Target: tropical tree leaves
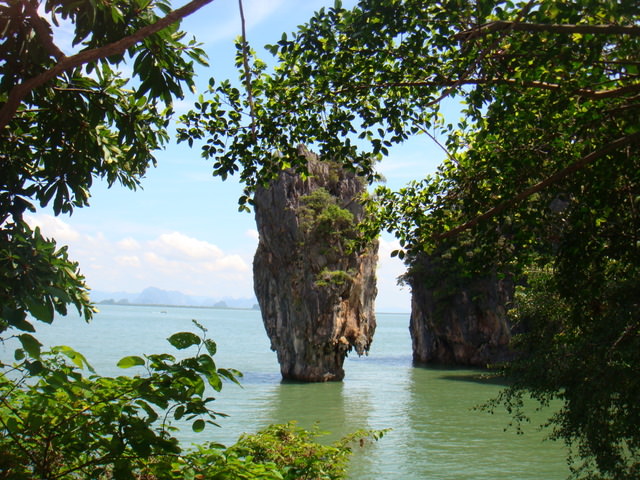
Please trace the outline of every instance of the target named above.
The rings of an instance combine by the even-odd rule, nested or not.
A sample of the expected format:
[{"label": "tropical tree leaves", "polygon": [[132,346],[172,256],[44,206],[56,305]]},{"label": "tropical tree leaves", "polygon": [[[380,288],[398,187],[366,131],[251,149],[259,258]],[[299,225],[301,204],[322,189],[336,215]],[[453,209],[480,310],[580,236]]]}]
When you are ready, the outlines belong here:
[{"label": "tropical tree leaves", "polygon": [[[377,189],[364,230],[373,237],[382,228],[398,235],[402,249],[396,253],[410,263],[424,254],[438,255],[457,275],[472,275],[496,269],[523,279],[535,269],[549,269],[554,296],[567,312],[562,323],[544,307],[534,281],[529,288],[542,324],[556,325],[560,332],[547,349],[548,329],[531,330],[525,363],[514,363],[515,396],[533,392],[539,399],[560,398],[564,407],[551,421],[558,437],[577,447],[586,469],[579,473],[587,478],[594,470],[613,478],[636,478],[639,436],[623,426],[637,424],[637,376],[640,310],[631,293],[638,280],[640,219],[636,199],[640,196],[639,113],[640,7],[632,2],[538,0],[533,2],[491,1],[362,0],[349,11],[336,2],[334,7],[321,10],[296,32],[267,47],[277,62],[271,74],[259,67],[252,85],[255,118],[249,114],[248,98],[226,83],[212,89],[196,110],[183,117],[182,141],[204,140],[203,156],[215,158],[214,173],[226,176],[238,172],[247,187],[240,206],[248,202],[256,185],[269,181],[277,170],[293,166],[304,171],[304,161],[295,151],[300,142],[375,179],[374,160],[417,133],[439,140],[444,160],[437,172],[396,192],[384,187]],[[442,119],[442,105],[449,100],[462,101],[462,119]],[[224,135],[222,126],[231,126],[232,137]],[[606,382],[614,373],[621,382]]]},{"label": "tropical tree leaves", "polygon": [[[94,179],[105,179],[110,186],[116,182],[134,190],[149,166],[155,165],[154,151],[162,147],[168,139],[167,129],[173,99],[184,97],[183,87],[193,88],[193,63],[206,64],[204,52],[194,40],[188,41],[179,29],[179,19],[212,0],[195,0],[174,11],[167,1],[74,2],[48,1],[42,5],[44,12],[39,11],[40,2],[30,1],[10,2],[0,6],[0,30],[3,34],[0,50],[3,61],[0,67],[0,283],[0,332],[10,325],[29,330],[26,313],[39,320],[51,323],[54,311],[64,315],[68,304],[74,305],[88,320],[92,311],[82,276],[63,248],[58,248],[54,240],[44,238],[24,222],[24,215],[39,206],[51,206],[55,214],[70,213],[76,208],[88,205]],[[56,43],[52,26],[62,23],[73,31],[72,52],[64,53]],[[127,64],[131,69],[131,79],[120,74]]]},{"label": "tropical tree leaves", "polygon": [[[224,378],[237,383],[241,374],[236,371],[217,368],[210,354],[200,352],[198,346],[209,342],[203,329],[200,335],[190,332],[180,332],[167,339],[181,351],[195,346],[195,355],[177,359],[169,353],[126,357],[117,362],[120,368],[143,367],[139,374],[131,376],[106,377],[95,374],[82,354],[66,346],[55,347],[50,351],[41,353],[41,344],[29,334],[20,334],[19,339],[29,358],[19,355],[10,375],[0,374],[0,444],[4,453],[0,462],[2,469],[1,478],[69,478],[77,472],[95,478],[108,472],[118,478],[128,478],[148,468],[147,463],[157,468],[169,468],[168,460],[181,452],[171,420],[191,423],[192,430],[200,432],[208,425],[217,425],[216,419],[224,414],[213,410],[210,405],[213,400],[205,386],[205,381],[219,392]],[[92,375],[85,377],[82,369],[89,369]]]}]

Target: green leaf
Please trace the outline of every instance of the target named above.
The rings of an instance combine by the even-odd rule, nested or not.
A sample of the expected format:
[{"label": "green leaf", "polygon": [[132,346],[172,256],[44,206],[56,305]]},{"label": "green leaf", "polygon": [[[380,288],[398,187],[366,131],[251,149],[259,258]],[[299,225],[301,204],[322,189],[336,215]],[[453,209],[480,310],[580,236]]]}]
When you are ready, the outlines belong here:
[{"label": "green leaf", "polygon": [[24,350],[33,358],[38,358],[40,355],[42,345],[36,338],[29,334],[21,334],[17,336],[21,343]]},{"label": "green leaf", "polygon": [[194,421],[192,425],[192,430],[195,432],[200,432],[204,430],[205,426],[206,425],[204,420],[202,419],[198,419]]},{"label": "green leaf", "polygon": [[174,418],[177,420],[179,420],[184,416],[186,409],[184,405],[181,405],[177,407],[174,414]]},{"label": "green leaf", "polygon": [[32,299],[28,302],[27,307],[30,313],[37,319],[44,322],[49,324],[53,322],[54,316],[54,311],[53,306],[49,300],[45,299],[39,300]]},{"label": "green leaf", "polygon": [[171,335],[168,339],[169,343],[179,350],[187,348],[194,345],[200,345],[201,341],[200,337],[190,332],[182,332]]},{"label": "green leaf", "polygon": [[209,339],[205,339],[204,342],[206,348],[208,352],[211,356],[215,355],[217,351],[217,346],[215,342],[213,340]]},{"label": "green leaf", "polygon": [[210,374],[212,375],[207,375],[207,378],[208,382],[213,389],[218,392],[221,391],[222,387],[222,382],[220,377],[216,374]]},{"label": "green leaf", "polygon": [[62,345],[60,346],[56,346],[52,348],[52,352],[56,353],[60,353],[64,355],[70,359],[77,367],[82,369],[86,367],[89,371],[94,372],[93,368],[82,354],[69,346]]},{"label": "green leaf", "polygon": [[117,366],[124,369],[129,368],[136,366],[141,366],[145,365],[145,360],[138,356],[128,356],[124,357],[118,361]]},{"label": "green leaf", "polygon": [[35,332],[35,329],[31,323],[26,320],[26,315],[24,311],[20,309],[13,309],[8,307],[4,307],[2,313],[2,319],[6,320],[8,324],[22,331]]}]

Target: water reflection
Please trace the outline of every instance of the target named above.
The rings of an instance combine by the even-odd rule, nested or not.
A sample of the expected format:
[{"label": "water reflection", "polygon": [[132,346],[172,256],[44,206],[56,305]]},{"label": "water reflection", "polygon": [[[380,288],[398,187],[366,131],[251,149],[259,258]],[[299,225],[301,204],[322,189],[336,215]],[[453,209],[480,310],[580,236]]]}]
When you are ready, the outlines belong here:
[{"label": "water reflection", "polygon": [[345,433],[346,428],[353,429],[366,428],[368,415],[372,408],[367,395],[362,395],[355,398],[347,392],[343,383],[330,382],[306,384],[298,383],[281,383],[264,394],[260,399],[267,410],[266,415],[269,423],[282,423],[294,420],[303,428],[310,429],[317,424],[321,430],[331,432],[327,440],[337,439]]},{"label": "water reflection", "polygon": [[464,370],[423,368],[413,368],[410,377],[410,399],[407,411],[410,426],[402,450],[410,461],[411,470],[407,475],[413,478],[500,479],[564,479],[569,473],[564,464],[564,451],[556,444],[542,442],[543,436],[532,428],[523,435],[517,435],[513,429],[505,431],[509,420],[506,414],[491,415],[475,408],[499,393],[500,387],[482,379],[480,372]]}]

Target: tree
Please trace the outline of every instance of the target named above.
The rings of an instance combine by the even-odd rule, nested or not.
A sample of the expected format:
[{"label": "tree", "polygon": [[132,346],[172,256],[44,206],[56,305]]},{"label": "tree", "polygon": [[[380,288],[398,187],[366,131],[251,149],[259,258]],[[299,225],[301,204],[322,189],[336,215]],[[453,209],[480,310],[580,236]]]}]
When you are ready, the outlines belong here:
[{"label": "tree", "polygon": [[[195,0],[174,11],[166,1],[69,2],[59,1],[11,0],[0,4],[0,25],[4,40],[0,44],[0,153],[0,332],[10,327],[33,332],[26,315],[51,323],[55,311],[65,314],[69,305],[74,305],[88,320],[93,313],[83,278],[76,263],[69,259],[65,248],[58,248],[54,240],[44,238],[38,229],[32,230],[24,221],[25,212],[34,211],[34,201],[41,206],[52,205],[55,215],[88,205],[93,178],[104,178],[111,185],[117,182],[134,190],[149,166],[155,164],[154,152],[168,140],[167,128],[173,98],[183,98],[183,86],[193,87],[193,63],[205,63],[205,54],[193,40],[184,42],[185,34],[178,29],[180,19],[212,0]],[[67,56],[55,42],[53,27],[62,24],[73,29],[73,53]],[[132,66],[132,79],[125,78],[118,70],[126,63]]]},{"label": "tree", "polygon": [[[63,345],[43,353],[31,319],[52,323],[55,312],[63,314],[73,305],[88,321],[94,313],[82,275],[63,247],[27,225],[23,215],[39,206],[51,205],[56,215],[87,206],[94,178],[136,189],[148,166],[155,164],[154,152],[167,141],[172,99],[183,97],[183,87],[193,87],[194,62],[205,64],[205,55],[193,39],[185,43],[178,21],[213,0],[194,0],[175,10],[164,0],[137,0],[74,2],[59,0],[10,0],[0,3],[0,241],[0,342],[15,336],[19,343],[13,364],[0,364],[0,478],[70,479],[75,478],[198,478],[202,477],[280,479],[307,463],[310,470],[331,472],[321,478],[344,478],[344,463],[351,449],[346,443],[330,448],[313,443],[311,434],[287,426],[280,429],[290,435],[279,443],[281,458],[253,460],[250,449],[259,448],[263,440],[247,438],[234,449],[212,444],[185,453],[173,434],[172,420],[190,421],[195,432],[222,415],[211,408],[207,387],[219,392],[225,379],[236,382],[240,372],[218,368],[213,359],[217,345],[211,340],[187,331],[172,335],[168,340],[178,350],[196,348],[194,356],[179,359],[167,353],[123,358],[118,364],[121,368],[144,367],[146,373],[112,378],[96,375],[81,354]],[[54,27],[61,24],[73,30],[73,54],[66,55],[55,42]],[[351,439],[377,438],[382,433],[362,432]],[[304,462],[293,462],[301,445],[306,447]],[[125,78],[118,70],[126,64],[132,69],[132,78]]]},{"label": "tree", "polygon": [[[637,479],[640,462],[640,308],[637,297],[640,285],[640,157],[637,150],[640,143],[640,6],[635,2],[537,0],[528,2],[492,1],[363,0],[351,11],[339,5],[319,12],[295,33],[268,47],[278,60],[273,72],[268,74],[263,63],[256,60],[250,78],[251,99],[227,83],[211,84],[211,98],[199,100],[195,110],[183,118],[182,140],[206,139],[202,155],[215,158],[214,172],[222,177],[238,172],[248,186],[241,202],[250,202],[252,190],[284,166],[305,166],[294,150],[299,142],[318,148],[322,156],[347,159],[349,166],[374,179],[373,160],[413,135],[424,134],[442,146],[444,161],[437,173],[396,192],[378,188],[377,221],[367,227],[372,235],[381,227],[398,235],[408,264],[423,253],[441,255],[468,274],[496,267],[530,283],[516,305],[516,316],[531,328],[517,343],[526,354],[506,369],[515,381],[503,398],[509,407],[517,406],[526,393],[545,404],[558,399],[561,410],[549,420],[553,435],[577,449],[576,475],[586,478]],[[451,122],[440,115],[444,102],[462,100],[462,119]],[[562,315],[542,301],[554,301]]]}]

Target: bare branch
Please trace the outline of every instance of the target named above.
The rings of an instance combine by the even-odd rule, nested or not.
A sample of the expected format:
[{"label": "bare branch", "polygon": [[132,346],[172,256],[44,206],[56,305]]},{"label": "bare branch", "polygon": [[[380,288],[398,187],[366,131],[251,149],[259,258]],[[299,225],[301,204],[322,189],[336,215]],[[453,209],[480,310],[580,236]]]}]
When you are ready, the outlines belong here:
[{"label": "bare branch", "polygon": [[131,35],[109,44],[89,50],[82,51],[72,56],[64,57],[52,68],[13,87],[6,102],[0,110],[0,129],[6,127],[22,101],[29,92],[41,86],[61,74],[85,64],[114,55],[122,53],[129,48],[147,37],[160,31],[187,16],[215,0],[193,0],[186,5],[171,12],[153,24],[141,28]]},{"label": "bare branch", "polygon": [[640,143],[640,132],[639,132],[620,138],[589,154],[540,182],[529,187],[517,195],[500,203],[494,207],[466,222],[444,233],[432,235],[434,240],[442,240],[453,237],[465,230],[471,229],[481,222],[491,218],[499,214],[508,208],[538,192],[561,179],[566,177],[583,168],[597,159],[622,148],[633,144]]},{"label": "bare branch", "polygon": [[459,40],[465,41],[483,36],[489,33],[508,30],[509,31],[542,32],[564,34],[575,34],[618,35],[640,36],[640,26],[636,25],[624,25],[606,24],[602,25],[570,24],[540,24],[506,21],[495,21],[458,33],[453,37]]},{"label": "bare branch", "polygon": [[429,137],[447,156],[453,164],[458,165],[459,163],[458,161],[449,151],[435,136],[435,135],[428,131],[428,129],[423,127],[419,127],[421,131]]},{"label": "bare branch", "polygon": [[252,91],[251,73],[248,61],[248,48],[246,37],[246,27],[242,0],[238,0],[241,21],[242,41],[242,45],[243,65],[245,76],[245,86],[250,109],[251,123],[251,131],[254,142],[257,142],[256,122],[255,109]]}]

